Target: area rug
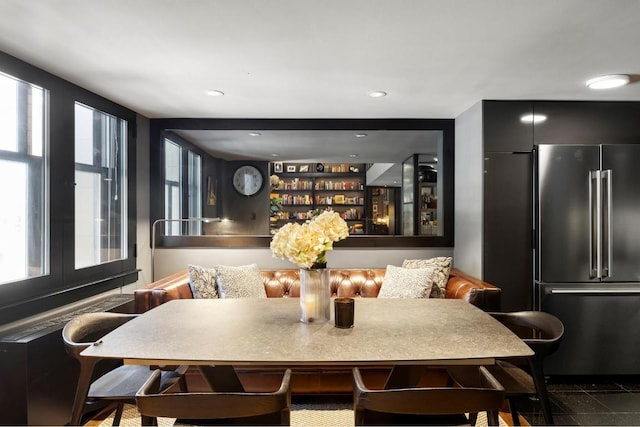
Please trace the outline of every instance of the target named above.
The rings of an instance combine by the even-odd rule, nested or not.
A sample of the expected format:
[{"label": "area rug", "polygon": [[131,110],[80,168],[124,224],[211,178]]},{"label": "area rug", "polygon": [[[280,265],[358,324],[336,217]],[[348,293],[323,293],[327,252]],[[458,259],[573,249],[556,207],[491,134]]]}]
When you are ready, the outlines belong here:
[{"label": "area rug", "polygon": [[[317,404],[311,403],[304,403],[302,404],[292,404],[291,419],[291,426],[308,427],[319,426],[354,426],[354,419],[353,410],[347,405],[343,403],[332,404],[328,403]],[[140,416],[135,406],[126,404],[120,425],[124,427],[136,427],[141,425],[140,420]],[[113,419],[113,412],[107,419],[87,423],[86,426],[93,426],[108,427],[112,425]],[[175,419],[171,418],[158,418],[158,425],[162,427],[167,426],[173,426]],[[476,426],[487,426],[486,413],[479,413]],[[500,420],[500,426],[508,426],[507,422],[501,416]]]}]

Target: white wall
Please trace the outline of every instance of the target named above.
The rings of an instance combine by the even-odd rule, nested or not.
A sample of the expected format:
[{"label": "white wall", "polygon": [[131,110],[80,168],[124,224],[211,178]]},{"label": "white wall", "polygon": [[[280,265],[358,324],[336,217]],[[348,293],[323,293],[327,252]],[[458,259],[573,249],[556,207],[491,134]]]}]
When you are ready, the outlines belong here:
[{"label": "white wall", "polygon": [[[174,249],[155,249],[155,268],[156,278],[164,277],[180,270],[186,269],[188,264],[212,267],[219,264],[226,265],[241,265],[257,263],[260,268],[298,268],[293,264],[284,260],[273,258],[268,248],[204,248]],[[405,258],[410,259],[421,259],[439,256],[452,256],[454,251],[450,248],[366,248],[337,248],[327,254],[327,264],[329,268],[385,268],[388,264],[400,266]]]},{"label": "white wall", "polygon": [[455,119],[455,206],[454,219],[455,223],[454,258],[455,267],[475,277],[482,278],[482,249],[483,211],[482,207],[483,197],[483,177],[484,173],[483,162],[482,117],[482,102],[480,101]]}]

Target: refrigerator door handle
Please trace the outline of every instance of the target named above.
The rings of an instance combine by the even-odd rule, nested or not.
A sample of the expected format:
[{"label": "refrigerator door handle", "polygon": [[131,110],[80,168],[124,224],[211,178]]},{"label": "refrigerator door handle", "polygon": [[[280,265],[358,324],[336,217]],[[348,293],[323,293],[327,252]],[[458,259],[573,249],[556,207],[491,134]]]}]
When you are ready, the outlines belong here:
[{"label": "refrigerator door handle", "polygon": [[606,240],[603,238],[603,245],[606,241],[606,256],[607,254],[606,264],[603,268],[603,277],[612,277],[613,273],[613,267],[612,263],[613,257],[613,251],[612,219],[612,169],[602,171],[602,175],[603,185],[606,181],[606,216],[604,217],[606,230]]},{"label": "refrigerator door handle", "polygon": [[601,204],[601,170],[590,171],[588,176],[589,182],[588,188],[589,192],[588,199],[589,197],[589,255],[590,253],[589,266],[590,270],[589,275],[590,279],[596,278],[600,279],[602,276],[601,251],[602,228],[601,225],[602,215]]},{"label": "refrigerator door handle", "polygon": [[592,294],[607,295],[640,295],[640,288],[634,288],[630,289],[553,289],[548,292],[554,294],[565,294],[588,295]]}]

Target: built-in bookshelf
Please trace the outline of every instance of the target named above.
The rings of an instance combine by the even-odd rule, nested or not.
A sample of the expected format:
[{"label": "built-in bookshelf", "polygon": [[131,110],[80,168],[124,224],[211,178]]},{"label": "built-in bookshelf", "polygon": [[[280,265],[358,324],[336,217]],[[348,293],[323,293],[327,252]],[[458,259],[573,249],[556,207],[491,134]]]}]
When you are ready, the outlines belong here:
[{"label": "built-in bookshelf", "polygon": [[280,227],[289,221],[304,221],[311,218],[315,213],[327,209],[337,212],[347,221],[352,234],[364,233],[365,207],[365,176],[363,164],[343,164],[271,163],[271,177],[277,177],[277,182],[273,179],[271,187],[271,200],[279,199],[279,209],[272,210],[271,219],[272,229]]},{"label": "built-in bookshelf", "polygon": [[420,184],[420,235],[438,235],[437,203],[437,182],[426,182]]}]

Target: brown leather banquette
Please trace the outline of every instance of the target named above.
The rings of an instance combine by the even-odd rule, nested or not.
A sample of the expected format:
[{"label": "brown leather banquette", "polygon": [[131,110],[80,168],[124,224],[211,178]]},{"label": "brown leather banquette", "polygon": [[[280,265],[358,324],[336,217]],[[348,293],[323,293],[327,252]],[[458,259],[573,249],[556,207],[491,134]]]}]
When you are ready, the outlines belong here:
[{"label": "brown leather banquette", "polygon": [[[349,367],[311,366],[292,370],[292,391],[297,394],[339,394],[352,393],[352,375]],[[500,311],[501,289],[452,268],[447,285],[446,298],[463,299],[486,311]],[[385,274],[386,269],[331,269],[331,291],[333,296],[366,297],[377,297]],[[172,299],[193,298],[189,285],[189,279],[187,269],[166,277],[135,291],[135,305],[137,313],[142,313]],[[299,297],[299,269],[282,269],[280,270],[260,270],[267,297]],[[277,389],[283,367],[279,370],[275,367],[237,367],[236,371],[245,389],[252,391],[267,391]],[[383,385],[389,371],[387,367],[368,367],[362,371],[369,383]],[[198,372],[190,370],[187,376],[190,390],[195,391],[208,389]]]},{"label": "brown leather banquette", "polygon": [[[486,311],[500,311],[501,289],[497,287],[467,275],[457,269],[451,269],[446,292],[446,298],[462,299]],[[377,297],[385,274],[386,269],[331,269],[330,282],[332,296],[347,297]],[[182,270],[134,291],[135,297],[135,308],[137,313],[142,313],[172,299],[189,299],[193,297],[189,284],[189,278],[187,270]],[[299,269],[282,269],[278,270],[262,269],[260,274],[268,297],[299,297]]]}]

